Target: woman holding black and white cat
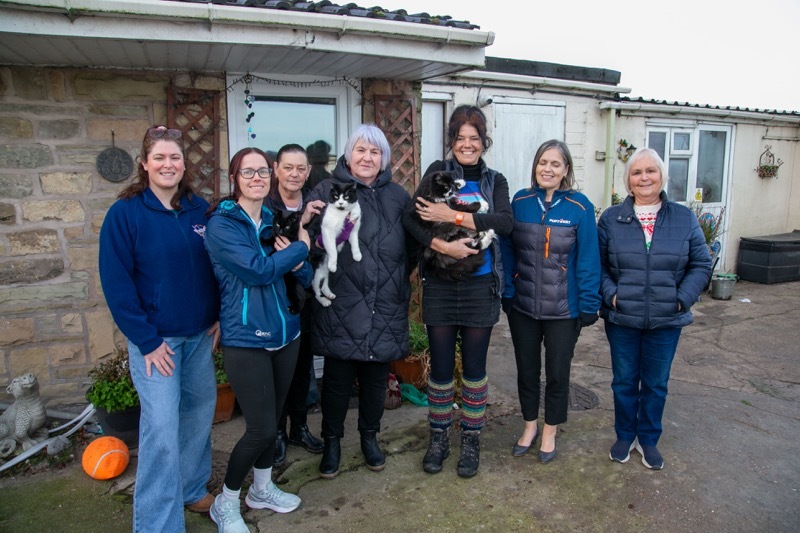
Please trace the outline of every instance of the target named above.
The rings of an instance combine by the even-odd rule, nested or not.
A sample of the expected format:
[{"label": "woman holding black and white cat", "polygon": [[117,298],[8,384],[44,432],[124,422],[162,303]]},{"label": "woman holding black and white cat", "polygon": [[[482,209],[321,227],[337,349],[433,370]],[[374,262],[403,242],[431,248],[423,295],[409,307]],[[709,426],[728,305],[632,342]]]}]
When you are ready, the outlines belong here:
[{"label": "woman holding black and white cat", "polygon": [[345,419],[354,382],[358,378],[359,404],[358,428],[361,436],[361,447],[369,470],[378,471],[385,467],[385,458],[377,442],[384,406],[390,362],[405,357],[408,352],[408,308],[410,293],[407,241],[401,219],[410,197],[402,186],[392,181],[390,166],[390,147],[383,133],[376,126],[368,124],[359,127],[348,140],[331,178],[320,183],[309,196],[309,208],[319,209],[320,199],[329,200],[334,185],[342,189],[354,184],[361,211],[361,222],[357,237],[362,258],[354,258],[350,243],[345,241],[339,254],[336,269],[330,273],[329,286],[335,297],[327,308],[313,299],[312,350],[325,357],[321,404],[324,447],[319,473],[326,479],[338,475]]},{"label": "woman holding black and white cat", "polygon": [[226,474],[222,493],[217,496],[210,510],[211,519],[225,532],[248,532],[240,513],[240,490],[246,476],[253,468],[254,480],[245,498],[248,507],[286,513],[300,506],[300,497],[281,491],[271,480],[278,421],[293,376],[300,343],[300,316],[289,313],[284,274],[292,271],[305,287],[311,283],[311,266],[306,260],[310,247],[309,235],[301,226],[296,243],[276,236],[273,250],[270,240],[273,213],[263,204],[270,188],[270,170],[265,153],[257,148],[245,148],[235,154],[229,166],[233,193],[213,207],[206,231],[206,244],[221,291],[221,340],[225,369],[245,418],[245,432],[233,449]]},{"label": "woman holding black and white cat", "polygon": [[[518,191],[513,198],[514,227],[511,237],[502,241],[506,286],[503,301],[513,342],[518,373],[518,391],[524,422],[523,432],[512,449],[512,455],[517,457],[526,455],[541,433],[541,442],[538,458],[542,464],[556,459],[556,436],[558,425],[567,421],[570,373],[574,350],[581,328],[597,322],[600,305],[600,260],[594,207],[585,195],[577,191],[571,154],[566,144],[555,139],[542,144],[536,152],[532,166],[531,187]],[[540,430],[537,421],[539,415],[542,344],[544,344],[546,377],[544,423]]]},{"label": "woman holding black and white cat", "polygon": [[[423,460],[423,469],[429,473],[439,472],[450,450],[449,439],[454,391],[455,350],[457,338],[461,336],[463,374],[461,430],[461,452],[456,471],[460,477],[473,477],[479,468],[479,434],[485,422],[485,410],[488,394],[486,363],[491,332],[499,317],[503,275],[499,246],[494,242],[485,250],[484,264],[466,281],[451,281],[438,279],[421,270],[420,275],[423,281],[422,318],[427,327],[431,356],[431,371],[428,384],[430,435],[429,448]],[[404,216],[404,226],[423,245],[461,260],[478,251],[467,246],[468,238],[448,242],[430,235],[427,227],[413,216],[414,210],[424,222],[449,222],[479,231],[493,230],[500,236],[509,235],[513,225],[507,180],[503,175],[487,166],[481,156],[491,145],[483,112],[477,106],[463,105],[455,109],[448,123],[448,142],[453,159],[433,162],[426,171],[426,176],[437,171],[450,171],[467,183],[459,190],[459,201],[469,203],[483,200],[489,209],[474,214],[453,210],[447,204],[428,202],[417,195]]]}]

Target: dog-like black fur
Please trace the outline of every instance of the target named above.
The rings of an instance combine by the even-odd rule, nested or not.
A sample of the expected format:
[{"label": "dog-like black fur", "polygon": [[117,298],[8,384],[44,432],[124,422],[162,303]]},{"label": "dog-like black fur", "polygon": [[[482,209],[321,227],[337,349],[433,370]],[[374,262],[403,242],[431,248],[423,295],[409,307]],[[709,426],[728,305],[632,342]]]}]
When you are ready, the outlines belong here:
[{"label": "dog-like black fur", "polygon": [[[459,260],[426,247],[422,252],[422,267],[425,273],[444,280],[457,281],[469,278],[484,262],[484,250],[488,247],[495,235],[493,230],[480,232],[449,222],[431,222],[422,220],[416,210],[412,213],[422,225],[429,229],[430,236],[449,242],[465,238],[473,239],[466,245],[481,252]],[[421,182],[418,191],[418,196],[430,202],[447,204],[451,209],[468,213],[476,213],[483,207],[485,202],[462,203],[457,200],[458,191],[466,184],[463,180],[456,178],[453,172],[439,171],[425,176]]]},{"label": "dog-like black fur", "polygon": [[[264,240],[264,244],[270,249],[274,248],[276,237],[282,236],[293,242],[297,240],[301,216],[302,212],[295,212],[276,210],[273,217],[272,233],[270,237]],[[287,272],[283,277],[286,288],[286,292],[289,303],[288,311],[292,314],[298,315],[304,307],[307,296],[306,290],[291,272]]]}]

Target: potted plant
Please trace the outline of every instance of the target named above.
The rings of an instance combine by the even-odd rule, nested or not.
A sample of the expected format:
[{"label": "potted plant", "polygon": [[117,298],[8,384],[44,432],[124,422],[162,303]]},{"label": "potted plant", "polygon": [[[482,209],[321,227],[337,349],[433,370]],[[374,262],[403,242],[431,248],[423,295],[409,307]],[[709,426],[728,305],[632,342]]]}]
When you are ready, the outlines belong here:
[{"label": "potted plant", "polygon": [[224,368],[222,351],[218,349],[213,352],[214,367],[217,386],[217,400],[213,423],[226,422],[231,420],[235,404],[235,395],[231,387],[226,373]]},{"label": "potted plant", "polygon": [[121,439],[130,447],[136,447],[138,443],[138,436],[140,409],[139,397],[131,378],[127,351],[118,348],[111,357],[101,362],[88,373],[92,383],[86,394],[86,398],[94,405],[99,422],[104,434],[114,436]]},{"label": "potted plant", "polygon": [[403,359],[391,362],[392,372],[397,375],[401,382],[411,384],[419,389],[424,390],[427,386],[427,382],[430,371],[430,357],[427,333],[423,325],[419,322],[414,320],[409,320],[409,354]]}]

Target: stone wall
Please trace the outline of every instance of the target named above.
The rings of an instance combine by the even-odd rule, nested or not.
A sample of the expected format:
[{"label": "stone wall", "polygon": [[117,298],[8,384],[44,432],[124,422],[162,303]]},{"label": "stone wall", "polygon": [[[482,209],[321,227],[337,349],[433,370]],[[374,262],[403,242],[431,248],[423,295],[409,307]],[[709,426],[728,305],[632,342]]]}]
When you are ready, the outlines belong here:
[{"label": "stone wall", "polygon": [[[98,235],[106,211],[131,178],[116,184],[103,179],[95,169],[97,155],[112,146],[112,130],[116,146],[137,157],[144,131],[153,123],[167,123],[166,95],[169,85],[225,91],[224,76],[198,77],[190,74],[72,69],[33,69],[1,67],[0,72],[0,385],[20,374],[32,371],[38,378],[42,394],[53,405],[82,401],[88,383],[87,372],[102,358],[124,343],[104,302],[97,269]],[[221,161],[227,161],[227,137],[223,134]],[[12,402],[12,398],[0,396],[0,400]]]}]

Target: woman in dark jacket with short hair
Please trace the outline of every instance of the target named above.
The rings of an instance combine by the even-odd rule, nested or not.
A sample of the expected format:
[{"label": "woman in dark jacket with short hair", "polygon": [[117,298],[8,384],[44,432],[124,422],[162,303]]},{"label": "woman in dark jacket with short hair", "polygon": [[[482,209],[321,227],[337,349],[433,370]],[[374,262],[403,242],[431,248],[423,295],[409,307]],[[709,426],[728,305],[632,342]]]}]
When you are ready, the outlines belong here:
[{"label": "woman in dark jacket with short hair", "polygon": [[360,262],[353,259],[349,243],[345,242],[338,256],[338,269],[330,275],[330,289],[337,296],[327,308],[313,299],[312,348],[315,354],[325,356],[321,403],[324,446],[320,473],[323,478],[333,478],[338,474],[345,419],[353,386],[357,377],[359,386],[358,427],[361,437],[361,447],[369,470],[378,471],[385,467],[385,458],[378,445],[377,438],[383,413],[390,362],[405,357],[409,348],[408,310],[410,290],[406,235],[400,220],[410,197],[402,186],[392,181],[389,144],[381,130],[370,124],[361,126],[350,136],[331,178],[321,182],[307,198],[310,209],[319,209],[320,199],[327,199],[333,183],[344,185],[355,183],[362,216],[359,239],[362,256]]},{"label": "woman in dark jacket with short hair", "polygon": [[662,431],[661,420],[665,404],[671,364],[676,351],[682,328],[692,322],[691,308],[707,285],[711,274],[711,258],[698,222],[693,212],[686,207],[668,200],[664,191],[668,177],[664,163],[654,150],[640,147],[630,158],[625,168],[624,183],[629,195],[622,204],[610,207],[601,216],[598,225],[601,261],[601,311],[611,351],[617,441],[610,450],[610,459],[622,463],[628,461],[631,449],[637,449],[645,466],[657,470],[663,468],[663,460],[656,446]]}]

